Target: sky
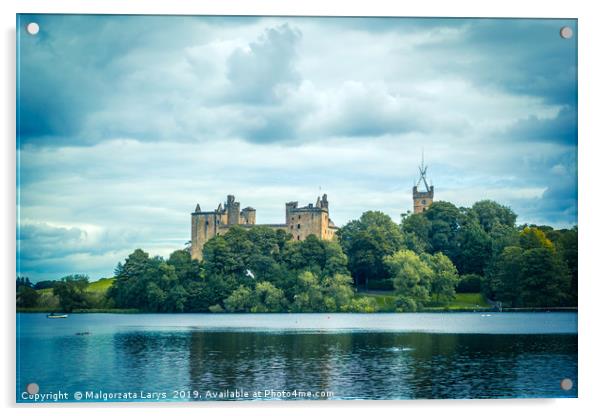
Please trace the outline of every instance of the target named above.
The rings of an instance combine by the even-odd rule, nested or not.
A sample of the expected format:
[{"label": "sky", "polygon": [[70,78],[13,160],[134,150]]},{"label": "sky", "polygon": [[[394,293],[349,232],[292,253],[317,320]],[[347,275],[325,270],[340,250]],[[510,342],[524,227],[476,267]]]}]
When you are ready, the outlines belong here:
[{"label": "sky", "polygon": [[[137,247],[164,257],[190,240],[190,214],[198,202],[203,210],[212,210],[231,193],[245,206],[257,208],[257,223],[284,223],[284,203],[297,200],[303,206],[327,192],[331,218],[339,227],[369,210],[380,210],[399,223],[401,213],[412,209],[411,190],[416,181],[423,151],[429,179],[435,187],[435,198],[466,207],[482,199],[493,199],[514,209],[520,222],[572,227],[577,221],[577,20],[365,18],[19,15],[17,104],[18,210],[17,239],[18,273],[37,281],[81,272],[95,279],[112,275],[115,266]],[[33,20],[41,26],[35,37],[22,29]],[[566,40],[558,34],[563,25],[573,28],[574,37]]]}]

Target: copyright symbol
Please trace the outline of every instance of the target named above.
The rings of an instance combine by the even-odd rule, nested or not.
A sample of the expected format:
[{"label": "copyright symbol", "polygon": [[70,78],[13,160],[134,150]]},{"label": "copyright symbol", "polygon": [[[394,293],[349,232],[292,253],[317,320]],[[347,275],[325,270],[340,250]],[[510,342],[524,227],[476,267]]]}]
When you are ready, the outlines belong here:
[{"label": "copyright symbol", "polygon": [[81,394],[83,393],[79,392],[80,391],[74,393],[74,399],[77,400],[81,400],[83,395]]}]

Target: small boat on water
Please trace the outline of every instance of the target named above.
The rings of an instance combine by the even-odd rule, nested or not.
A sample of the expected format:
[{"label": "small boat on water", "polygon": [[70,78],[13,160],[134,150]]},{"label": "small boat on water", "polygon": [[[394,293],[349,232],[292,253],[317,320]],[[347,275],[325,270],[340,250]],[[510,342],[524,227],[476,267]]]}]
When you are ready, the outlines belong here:
[{"label": "small boat on water", "polygon": [[69,316],[66,314],[59,314],[52,312],[54,313],[47,314],[47,318],[52,319],[66,318]]}]

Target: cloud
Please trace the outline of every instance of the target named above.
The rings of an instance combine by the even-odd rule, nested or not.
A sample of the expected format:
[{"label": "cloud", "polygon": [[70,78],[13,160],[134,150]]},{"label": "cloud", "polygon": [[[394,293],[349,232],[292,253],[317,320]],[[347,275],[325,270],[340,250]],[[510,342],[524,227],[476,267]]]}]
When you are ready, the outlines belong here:
[{"label": "cloud", "polygon": [[576,146],[577,142],[577,112],[574,107],[562,107],[555,117],[541,118],[535,115],[531,115],[526,118],[517,121],[503,132],[503,136],[513,140],[551,142],[556,142],[565,144],[571,146]]},{"label": "cloud", "polygon": [[277,99],[277,93],[275,89],[279,86],[289,84],[297,84],[301,78],[295,67],[296,47],[301,37],[301,31],[291,28],[287,23],[276,27],[266,29],[257,41],[251,42],[247,47],[236,49],[229,57],[227,61],[227,77],[230,82],[230,90],[228,95],[234,100],[249,103],[270,103]]},{"label": "cloud", "polygon": [[203,209],[213,209],[229,194],[235,194],[242,204],[254,206],[261,223],[282,222],[285,201],[313,202],[318,194],[328,192],[334,221],[340,226],[369,209],[378,209],[396,219],[411,206],[411,192],[423,148],[437,199],[467,206],[482,198],[493,198],[514,208],[520,221],[569,226],[577,222],[576,38],[566,41],[557,36],[560,25],[577,25],[573,20],[358,18],[288,18],[32,15],[43,29],[37,37],[19,33],[18,123],[20,258],[21,271],[40,278],[85,271],[95,278],[109,275],[119,260],[138,247],[160,256],[182,247],[189,238],[189,214],[198,201]]}]

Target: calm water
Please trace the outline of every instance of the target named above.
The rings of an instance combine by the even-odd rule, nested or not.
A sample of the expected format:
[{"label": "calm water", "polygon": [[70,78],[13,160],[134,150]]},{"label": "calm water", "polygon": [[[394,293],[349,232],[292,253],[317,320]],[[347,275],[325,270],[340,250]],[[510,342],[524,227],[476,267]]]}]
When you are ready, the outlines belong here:
[{"label": "calm water", "polygon": [[[32,402],[31,398],[23,395],[29,383],[37,383],[42,394],[52,394],[43,400],[75,401],[80,391],[83,401],[166,401],[243,399],[247,400],[468,398],[545,397],[577,397],[577,313],[437,313],[433,314],[197,314],[167,315],[75,314],[66,319],[48,320],[44,314],[17,314],[17,402]],[[573,380],[573,387],[566,392],[559,383],[566,378]]]}]

